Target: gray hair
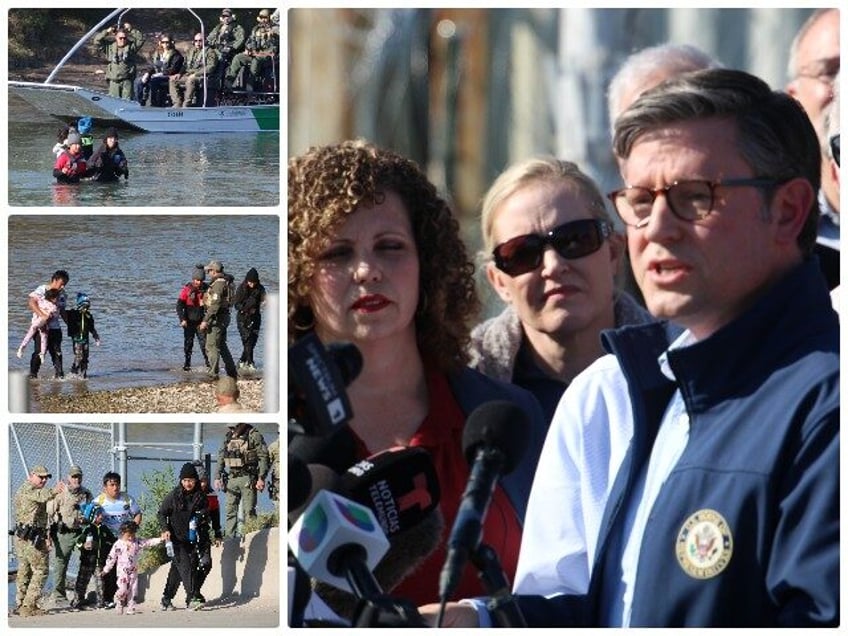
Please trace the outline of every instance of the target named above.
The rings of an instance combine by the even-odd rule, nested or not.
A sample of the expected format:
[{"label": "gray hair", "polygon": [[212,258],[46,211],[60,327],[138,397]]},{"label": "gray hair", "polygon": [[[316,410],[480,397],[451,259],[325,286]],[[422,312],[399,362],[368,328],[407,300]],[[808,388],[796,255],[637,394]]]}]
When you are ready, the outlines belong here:
[{"label": "gray hair", "polygon": [[616,119],[630,104],[642,92],[664,80],[682,73],[705,69],[722,67],[721,63],[693,45],[685,44],[665,43],[645,48],[631,54],[623,63],[610,81],[607,95],[609,122],[612,131]]},{"label": "gray hair", "polygon": [[[725,69],[710,69],[685,74],[646,91],[616,121],[613,144],[616,155],[623,160],[629,156],[637,140],[644,134],[678,122],[722,118],[736,126],[738,151],[756,175],[782,181],[800,177],[807,180],[817,193],[821,183],[821,150],[816,132],[799,102],[784,92],[772,90],[766,82],[744,71]],[[809,254],[815,242],[819,211],[817,201],[813,199],[807,220],[798,238],[798,244],[803,254]]]},{"label": "gray hair", "polygon": [[790,46],[789,55],[787,65],[787,76],[790,81],[796,78],[800,69],[797,67],[798,63],[798,53],[801,43],[812,28],[824,15],[831,11],[838,11],[838,9],[831,7],[826,8],[821,8],[817,9],[811,13],[799,29],[794,38]]}]

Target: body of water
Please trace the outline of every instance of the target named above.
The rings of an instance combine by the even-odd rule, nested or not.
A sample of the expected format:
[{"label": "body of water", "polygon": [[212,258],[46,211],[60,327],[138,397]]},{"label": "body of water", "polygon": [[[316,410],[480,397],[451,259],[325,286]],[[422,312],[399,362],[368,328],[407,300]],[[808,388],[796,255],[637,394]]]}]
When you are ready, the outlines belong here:
[{"label": "body of water", "polygon": [[[128,159],[129,179],[111,183],[85,182],[71,185],[57,184],[52,172],[55,160],[52,150],[63,122],[49,118],[36,121],[17,121],[11,111],[8,129],[8,193],[10,206],[252,206],[277,206],[280,202],[280,138],[278,133],[153,134],[120,131],[119,142]],[[106,132],[106,128],[94,128],[95,151]]]},{"label": "body of water", "polygon": [[[192,373],[183,372],[183,331],[177,319],[176,302],[183,285],[190,281],[195,265],[218,259],[240,284],[249,268],[255,267],[267,292],[279,294],[279,217],[275,215],[32,215],[15,214],[8,217],[8,369],[28,372],[32,343],[20,360],[15,353],[29,326],[32,314],[27,306],[28,294],[41,284],[48,283],[53,272],[65,268],[71,277],[66,290],[69,308],[74,306],[77,292],[84,292],[91,297],[91,311],[102,342],[100,347],[91,342],[88,380],[70,378],[73,350],[64,322],[62,343],[66,380],[53,380],[53,367],[48,354],[40,372],[37,389],[42,392],[86,391],[166,384],[196,377],[205,378],[204,360],[195,340]],[[242,351],[234,312],[226,337],[236,362]],[[256,352],[256,361],[259,371],[264,367],[264,341],[267,323],[264,319]]]}]

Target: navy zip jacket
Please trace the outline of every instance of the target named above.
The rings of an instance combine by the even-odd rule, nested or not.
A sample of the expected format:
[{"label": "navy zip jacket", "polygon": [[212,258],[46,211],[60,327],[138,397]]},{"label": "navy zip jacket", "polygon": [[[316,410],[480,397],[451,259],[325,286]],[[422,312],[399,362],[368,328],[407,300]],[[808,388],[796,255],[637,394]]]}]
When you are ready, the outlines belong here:
[{"label": "navy zip jacket", "polygon": [[602,625],[611,601],[604,597],[614,577],[621,577],[621,529],[635,480],[649,456],[663,413],[675,389],[679,387],[690,419],[690,435],[685,450],[661,490],[649,518],[640,550],[630,626],[834,626],[839,625],[839,323],[816,260],[811,258],[788,274],[739,318],[701,342],[668,353],[678,383],[672,383],[658,370],[657,357],[671,342],[662,324],[628,327],[603,334],[604,346],[617,357],[627,379],[634,416],[634,436],[610,494],[599,534],[599,547],[588,593],[582,596],[519,597],[519,604],[530,626],[573,625]]}]

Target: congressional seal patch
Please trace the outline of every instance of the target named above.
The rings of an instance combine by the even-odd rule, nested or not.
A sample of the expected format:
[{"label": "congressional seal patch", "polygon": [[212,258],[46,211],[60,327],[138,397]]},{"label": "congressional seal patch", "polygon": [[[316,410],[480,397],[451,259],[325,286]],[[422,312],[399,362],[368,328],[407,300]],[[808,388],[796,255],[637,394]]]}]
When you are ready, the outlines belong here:
[{"label": "congressional seal patch", "polygon": [[709,579],[721,573],[729,564],[733,550],[733,541],[731,531],[724,518],[716,510],[704,509],[696,512],[687,519],[680,530],[676,543],[676,556],[681,567],[690,576],[697,579]]}]

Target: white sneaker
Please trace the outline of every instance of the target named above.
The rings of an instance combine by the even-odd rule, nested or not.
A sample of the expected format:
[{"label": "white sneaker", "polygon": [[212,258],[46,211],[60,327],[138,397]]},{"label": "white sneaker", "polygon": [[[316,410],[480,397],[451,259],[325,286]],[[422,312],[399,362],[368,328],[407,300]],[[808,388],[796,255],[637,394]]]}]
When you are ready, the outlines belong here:
[{"label": "white sneaker", "polygon": [[42,364],[45,358],[45,354],[41,353],[39,353],[39,357]]},{"label": "white sneaker", "polygon": [[21,347],[20,346],[17,350],[17,358],[22,358],[23,354],[23,348]]}]

